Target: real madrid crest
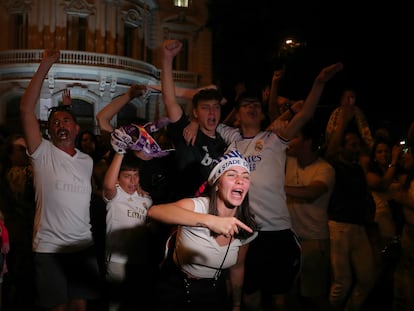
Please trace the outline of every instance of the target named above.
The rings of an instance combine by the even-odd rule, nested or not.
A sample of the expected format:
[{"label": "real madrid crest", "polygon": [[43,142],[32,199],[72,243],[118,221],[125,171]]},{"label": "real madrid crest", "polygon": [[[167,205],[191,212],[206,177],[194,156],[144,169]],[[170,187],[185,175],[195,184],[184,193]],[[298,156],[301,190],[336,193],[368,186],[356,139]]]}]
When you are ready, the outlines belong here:
[{"label": "real madrid crest", "polygon": [[255,145],[254,150],[258,152],[260,152],[263,148],[263,142],[262,140],[258,140]]}]

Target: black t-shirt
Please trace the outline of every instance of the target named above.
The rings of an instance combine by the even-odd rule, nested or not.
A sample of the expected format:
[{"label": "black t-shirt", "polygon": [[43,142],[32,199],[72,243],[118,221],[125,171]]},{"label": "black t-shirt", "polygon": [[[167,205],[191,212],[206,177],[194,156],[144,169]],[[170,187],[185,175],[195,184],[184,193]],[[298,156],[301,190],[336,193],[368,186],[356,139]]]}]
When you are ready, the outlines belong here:
[{"label": "black t-shirt", "polygon": [[227,147],[220,135],[216,132],[216,138],[209,137],[199,130],[197,134],[196,142],[194,146],[188,146],[183,136],[183,130],[190,122],[187,115],[183,114],[181,118],[177,122],[169,124],[167,129],[168,133],[174,144],[176,151],[174,152],[175,162],[175,175],[172,179],[174,189],[175,199],[180,199],[186,197],[194,197],[197,190],[207,179],[210,172],[211,166],[213,159],[217,159],[222,156]]},{"label": "black t-shirt", "polygon": [[329,219],[340,222],[365,225],[369,223],[374,208],[371,194],[368,188],[364,171],[359,164],[347,163],[337,160],[330,162],[335,170],[335,185],[332,193],[328,210]]}]

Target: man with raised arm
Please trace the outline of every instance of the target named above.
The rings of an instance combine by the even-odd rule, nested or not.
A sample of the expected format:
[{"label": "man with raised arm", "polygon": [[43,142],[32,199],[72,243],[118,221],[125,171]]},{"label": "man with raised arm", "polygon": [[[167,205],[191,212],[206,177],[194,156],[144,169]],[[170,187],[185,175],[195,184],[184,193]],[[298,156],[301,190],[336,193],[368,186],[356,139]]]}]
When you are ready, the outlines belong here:
[{"label": "man with raised arm", "polygon": [[188,145],[185,140],[183,134],[184,129],[190,122],[190,117],[186,115],[177,100],[176,90],[173,79],[173,62],[174,58],[180,51],[182,47],[182,43],[177,40],[167,40],[163,42],[162,51],[162,62],[161,81],[163,102],[167,111],[167,115],[171,122],[168,126],[168,133],[172,140],[175,146],[175,160],[177,167],[175,188],[174,191],[176,199],[194,196],[198,189],[207,179],[213,159],[218,159],[225,151],[226,145],[216,130],[221,114],[221,102],[223,98],[220,92],[215,88],[202,89],[195,94],[192,99],[192,117],[199,123],[199,128],[194,145]]},{"label": "man with raised arm", "polygon": [[53,64],[59,60],[60,54],[59,50],[45,50],[40,64],[21,100],[20,109],[23,130],[27,146],[27,151],[32,161],[34,170],[34,183],[36,194],[36,211],[34,223],[33,243],[36,295],[35,306],[47,310],[66,310],[87,311],[87,301],[98,298],[99,290],[99,272],[91,230],[90,218],[91,182],[93,163],[92,158],[75,148],[75,140],[80,128],[69,106],[65,105],[51,108],[48,123],[49,140],[42,137],[35,111],[45,77]]}]

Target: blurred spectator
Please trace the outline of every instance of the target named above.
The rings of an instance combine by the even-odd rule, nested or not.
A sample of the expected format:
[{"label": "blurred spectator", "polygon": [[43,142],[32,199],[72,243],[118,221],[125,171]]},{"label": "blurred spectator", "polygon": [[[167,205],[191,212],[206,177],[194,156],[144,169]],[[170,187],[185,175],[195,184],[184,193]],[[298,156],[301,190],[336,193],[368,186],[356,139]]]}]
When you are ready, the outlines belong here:
[{"label": "blurred spectator", "polygon": [[328,310],[328,296],[330,285],[330,249],[328,219],[328,208],[331,194],[333,190],[335,181],[335,171],[329,163],[319,155],[321,133],[313,121],[309,121],[301,130],[298,136],[291,140],[287,153],[285,189],[287,197],[287,204],[292,220],[292,228],[298,235],[301,242],[302,252],[302,264],[295,292],[292,300],[300,305],[301,310]]},{"label": "blurred spectator", "polygon": [[[374,223],[375,209],[375,203],[368,187],[364,169],[360,163],[362,140],[358,132],[350,130],[348,126],[358,112],[357,107],[349,103],[339,109],[336,117],[335,126],[330,134],[325,155],[327,159],[335,169],[335,186],[332,193],[328,211],[331,254],[332,278],[329,300],[334,310],[363,310],[365,302],[374,285],[376,277],[373,250],[366,230]],[[349,96],[348,101],[353,102],[353,97]]]}]

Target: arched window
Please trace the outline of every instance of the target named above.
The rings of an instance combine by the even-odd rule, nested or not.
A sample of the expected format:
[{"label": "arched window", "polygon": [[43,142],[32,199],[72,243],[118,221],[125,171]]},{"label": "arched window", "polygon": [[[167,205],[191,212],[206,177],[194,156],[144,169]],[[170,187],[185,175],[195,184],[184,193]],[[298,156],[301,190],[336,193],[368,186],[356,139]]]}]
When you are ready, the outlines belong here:
[{"label": "arched window", "polygon": [[93,132],[94,132],[95,127],[94,122],[94,113],[93,104],[90,103],[81,99],[76,98],[72,98],[72,110],[75,115],[77,119],[77,121],[80,126],[82,130],[89,130]]},{"label": "arched window", "polygon": [[138,109],[133,103],[129,103],[122,107],[122,108],[117,115],[117,122],[116,127],[133,123],[136,124],[144,124],[148,121],[146,119],[138,116]]}]

